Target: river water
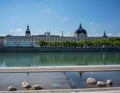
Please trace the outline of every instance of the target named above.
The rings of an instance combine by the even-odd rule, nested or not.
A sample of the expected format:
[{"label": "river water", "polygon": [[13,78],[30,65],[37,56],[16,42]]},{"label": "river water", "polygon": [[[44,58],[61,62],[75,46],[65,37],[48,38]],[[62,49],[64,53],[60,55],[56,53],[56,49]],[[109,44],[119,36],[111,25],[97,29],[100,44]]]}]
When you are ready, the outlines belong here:
[{"label": "river water", "polygon": [[33,66],[64,66],[62,65],[66,66],[70,66],[73,65],[71,66],[82,65],[119,65],[120,63],[120,53],[114,52],[83,52],[81,53],[79,52],[75,53],[77,52],[63,53],[64,52],[60,53],[56,52],[57,53],[6,53],[0,54],[0,67],[24,67],[28,66],[26,67]]},{"label": "river water", "polygon": [[[113,81],[113,85],[111,86],[104,86],[107,87],[120,87],[120,71],[113,71],[111,72],[57,72],[31,73],[0,73],[0,91],[7,90],[7,87],[11,85],[14,86],[16,86],[18,90],[23,90],[21,86],[21,84],[23,81],[27,81],[28,82],[32,85],[36,84],[40,85],[43,89],[59,89],[84,88],[95,88],[98,86],[94,85],[88,85],[86,84],[86,80],[88,77],[92,77],[96,79],[97,80],[106,82],[107,79],[111,79]],[[1,53],[0,56],[0,67],[20,67],[39,66],[68,66],[87,65],[120,65],[120,53],[118,52],[80,52],[75,52],[59,53],[55,52],[57,53]]]}]

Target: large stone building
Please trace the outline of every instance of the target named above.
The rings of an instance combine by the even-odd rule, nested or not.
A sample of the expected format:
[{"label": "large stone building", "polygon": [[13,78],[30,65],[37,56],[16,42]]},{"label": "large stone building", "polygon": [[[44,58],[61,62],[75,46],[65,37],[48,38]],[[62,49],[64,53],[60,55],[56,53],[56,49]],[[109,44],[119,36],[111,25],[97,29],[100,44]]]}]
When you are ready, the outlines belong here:
[{"label": "large stone building", "polygon": [[29,29],[29,27],[27,24],[27,30],[25,32],[25,36],[14,36],[8,35],[4,37],[4,46],[7,47],[31,47],[36,46],[34,44],[34,40],[33,42],[34,38],[35,37],[31,36],[31,33]]},{"label": "large stone building", "polygon": [[62,35],[63,36],[55,35],[50,35],[50,32],[45,32],[45,34],[43,35],[31,35],[31,33],[28,25],[27,28],[27,29],[25,33],[25,36],[11,36],[9,35],[4,37],[4,46],[7,47],[41,47],[39,46],[39,42],[40,40],[49,41],[55,42],[64,41],[77,41],[75,42],[82,40],[84,41],[89,40],[97,40],[101,39],[116,38],[114,37],[107,37],[106,33],[104,32],[103,36],[99,37],[88,37],[87,35],[87,31],[83,28],[81,24],[80,23],[80,27],[74,32],[74,36],[72,37],[66,37]]}]

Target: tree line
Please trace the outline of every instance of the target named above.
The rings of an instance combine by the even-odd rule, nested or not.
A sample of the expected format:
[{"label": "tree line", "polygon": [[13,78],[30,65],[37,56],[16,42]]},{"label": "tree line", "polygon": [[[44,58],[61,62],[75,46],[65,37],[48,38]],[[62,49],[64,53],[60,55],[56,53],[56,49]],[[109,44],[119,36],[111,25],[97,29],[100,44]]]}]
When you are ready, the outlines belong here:
[{"label": "tree line", "polygon": [[57,41],[59,42],[53,41],[46,41],[42,39],[39,41],[40,48],[41,47],[64,47],[62,48],[66,47],[79,48],[120,48],[120,38],[115,38],[113,39],[112,37],[111,39],[107,39],[93,40],[86,40],[72,41],[66,41],[68,40],[64,41]]}]

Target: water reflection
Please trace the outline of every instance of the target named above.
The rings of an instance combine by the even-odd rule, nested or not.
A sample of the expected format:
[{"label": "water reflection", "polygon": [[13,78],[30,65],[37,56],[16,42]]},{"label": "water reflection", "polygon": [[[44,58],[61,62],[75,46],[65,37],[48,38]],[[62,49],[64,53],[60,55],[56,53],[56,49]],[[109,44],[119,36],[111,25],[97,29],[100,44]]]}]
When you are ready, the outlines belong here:
[{"label": "water reflection", "polygon": [[84,72],[79,72],[80,78],[82,77]]},{"label": "water reflection", "polygon": [[29,77],[29,72],[27,72],[27,76]]},{"label": "water reflection", "polygon": [[109,65],[116,64],[120,64],[120,53],[113,52],[115,53],[109,52],[111,53],[107,52],[85,52],[79,53],[81,52],[77,53],[73,52],[71,53],[6,53],[0,54],[0,65],[1,67],[5,67],[22,66],[48,66],[65,65],[106,65],[111,64]]},{"label": "water reflection", "polygon": [[[97,88],[97,86],[95,83],[94,85],[86,84],[86,82],[87,78],[92,77],[96,79],[98,81],[102,81],[106,82],[106,80],[110,79],[114,82],[113,83],[112,87],[118,87],[120,86],[120,71],[115,71],[111,72],[85,72],[81,74],[83,75],[79,75],[82,73],[76,72],[54,72],[38,73],[0,73],[0,91],[6,91],[8,86],[12,85],[17,87],[18,90],[23,90],[22,86],[21,88],[21,83],[24,81],[28,82],[32,85],[38,84],[39,85],[44,89],[67,89],[84,88]],[[110,87],[112,86],[104,86],[106,87]]]}]

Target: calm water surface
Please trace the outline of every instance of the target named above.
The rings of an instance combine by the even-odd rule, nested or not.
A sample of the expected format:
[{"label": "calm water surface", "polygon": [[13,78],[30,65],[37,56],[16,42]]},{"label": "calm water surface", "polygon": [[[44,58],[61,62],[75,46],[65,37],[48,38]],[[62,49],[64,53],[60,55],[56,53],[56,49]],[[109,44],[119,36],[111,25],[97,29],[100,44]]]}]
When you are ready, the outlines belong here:
[{"label": "calm water surface", "polygon": [[[95,88],[98,86],[94,85],[88,85],[86,84],[86,80],[88,77],[92,77],[100,81],[100,80],[106,82],[107,79],[111,79],[113,81],[113,85],[111,86],[105,86],[108,87],[120,87],[120,71],[115,71],[117,72],[63,72],[37,73],[0,73],[0,91],[7,90],[7,87],[13,85],[11,86],[16,86],[18,90],[23,90],[21,86],[21,84],[23,81],[27,81],[28,82],[32,85],[36,84],[40,85],[43,89],[57,89],[80,88]],[[69,66],[74,65],[72,66],[81,65],[120,65],[120,53],[114,52],[93,52],[91,53],[87,52],[77,53],[73,52],[71,53],[1,53],[0,56],[0,67],[16,67],[43,66]]]},{"label": "calm water surface", "polygon": [[16,86],[18,90],[23,90],[23,88],[21,86],[22,82],[25,81],[29,82],[32,85],[38,84],[39,85],[44,89],[69,89],[86,88],[97,88],[97,86],[95,85],[88,85],[86,84],[86,80],[88,77],[92,77],[96,79],[98,81],[102,81],[106,82],[107,79],[111,79],[113,81],[113,85],[111,86],[104,86],[107,87],[120,87],[120,72],[118,71],[116,72],[83,72],[85,73],[81,72],[57,72],[41,73],[0,73],[0,91],[7,90],[7,87],[13,85],[11,86]]},{"label": "calm water surface", "polygon": [[3,67],[14,67],[18,66],[22,67],[29,66],[60,66],[64,65],[68,66],[73,65],[113,65],[120,64],[120,53],[115,52],[111,53],[113,52],[87,52],[77,53],[73,52],[71,53],[4,53],[0,54],[0,66]]}]

